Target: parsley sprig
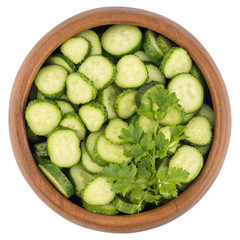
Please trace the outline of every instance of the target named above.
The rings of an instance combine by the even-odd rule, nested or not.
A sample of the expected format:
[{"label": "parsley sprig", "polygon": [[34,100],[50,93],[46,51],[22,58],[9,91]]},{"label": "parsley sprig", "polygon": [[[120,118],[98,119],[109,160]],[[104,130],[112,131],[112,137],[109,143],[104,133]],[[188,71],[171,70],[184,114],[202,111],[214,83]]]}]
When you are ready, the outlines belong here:
[{"label": "parsley sprig", "polygon": [[[161,122],[169,112],[175,108],[180,108],[178,99],[175,94],[161,87],[157,87],[147,96],[151,104],[142,104],[137,111],[138,114],[146,117],[154,123],[154,133],[152,134],[144,132],[140,126],[130,124],[128,129],[122,128],[122,135],[118,137],[124,140],[131,146],[127,149],[124,149],[124,156],[134,158],[134,161],[130,163],[124,162],[121,164],[110,164],[101,171],[100,175],[107,177],[107,180],[112,183],[112,191],[113,191],[124,196],[128,196],[130,200],[138,206],[139,212],[144,202],[158,204],[161,197],[167,194],[174,197],[178,196],[177,185],[186,181],[189,173],[180,168],[170,168],[165,164],[168,151],[177,144],[178,144],[179,140],[186,138],[183,134],[185,127],[180,125],[170,127],[170,139],[166,139],[164,134],[160,131],[158,131]],[[156,160],[160,162],[160,167],[156,171]]]}]

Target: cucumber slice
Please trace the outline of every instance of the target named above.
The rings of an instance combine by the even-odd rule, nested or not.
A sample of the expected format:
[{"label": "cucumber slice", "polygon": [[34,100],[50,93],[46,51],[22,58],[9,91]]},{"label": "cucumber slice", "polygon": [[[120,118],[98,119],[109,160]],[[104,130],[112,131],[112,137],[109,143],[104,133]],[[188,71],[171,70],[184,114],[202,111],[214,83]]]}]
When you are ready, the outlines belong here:
[{"label": "cucumber slice", "polygon": [[28,125],[26,125],[26,129],[27,137],[30,142],[40,142],[41,141],[41,137],[37,135],[32,131]]},{"label": "cucumber slice", "polygon": [[48,142],[40,142],[42,143],[38,143],[33,146],[33,150],[34,154],[35,155],[39,157],[46,157],[48,156],[47,143]]},{"label": "cucumber slice", "polygon": [[149,76],[147,83],[154,81],[158,82],[164,85],[166,84],[166,81],[164,76],[156,65],[148,63],[149,64],[145,64],[147,68],[148,72],[148,76]]},{"label": "cucumber slice", "polygon": [[203,157],[199,151],[195,148],[191,146],[184,145],[180,147],[179,147],[176,152],[171,159],[169,163],[169,168],[174,167],[183,169],[190,173],[186,181],[186,182],[190,182],[196,178],[199,174],[203,166],[204,161]]},{"label": "cucumber slice", "polygon": [[82,155],[81,164],[85,170],[91,174],[95,174],[100,172],[103,168],[97,164],[97,163],[92,160],[86,150],[86,143],[84,142],[81,143],[81,147]]},{"label": "cucumber slice", "polygon": [[78,70],[78,72],[80,72],[86,75],[89,79],[93,81],[94,85],[98,90],[106,88],[109,84],[113,82],[116,76],[116,68],[114,64],[109,61],[106,57],[98,55],[94,55],[87,58],[80,66]]},{"label": "cucumber slice", "polygon": [[154,133],[155,126],[155,122],[142,115],[139,115],[136,120],[135,124],[136,124],[141,127],[143,131],[147,134],[149,133],[152,134]]},{"label": "cucumber slice", "polygon": [[92,48],[91,47],[90,55],[101,55],[102,53],[102,49],[99,37],[98,36],[93,30],[86,30],[74,36],[77,37],[83,37],[88,40],[91,44]]},{"label": "cucumber slice", "polygon": [[88,183],[85,187],[82,192],[82,198],[85,203],[92,205],[104,205],[110,203],[113,199],[115,197],[115,193],[112,191],[111,192],[112,183],[107,182],[107,179],[103,177],[99,176],[101,177],[97,177]]},{"label": "cucumber slice", "polygon": [[206,157],[211,145],[212,144],[206,144],[208,145],[199,146],[195,146],[198,151],[204,156],[202,157]]},{"label": "cucumber slice", "polygon": [[210,143],[212,138],[212,133],[211,126],[209,120],[205,117],[201,116],[197,116],[193,118],[187,123],[184,133],[187,137],[186,141],[192,144],[197,145],[201,145],[199,146],[205,145]]},{"label": "cucumber slice", "polygon": [[198,79],[204,90],[205,92],[207,89],[207,85],[203,75],[198,67],[195,62],[192,62],[192,67],[190,73],[192,75],[196,78]]},{"label": "cucumber slice", "polygon": [[62,99],[57,99],[59,100],[55,100],[55,101],[60,108],[61,110],[62,115],[67,114],[65,113],[75,112],[75,110],[69,101]]},{"label": "cucumber slice", "polygon": [[107,115],[106,108],[100,103],[92,101],[92,102],[89,103],[82,106],[79,110],[79,114],[82,120],[87,128],[90,132],[95,132],[99,130],[103,124],[107,119]]},{"label": "cucumber slice", "polygon": [[110,84],[108,87],[99,92],[98,97],[98,101],[103,104],[106,108],[108,117],[108,119],[112,119],[117,117],[117,115],[115,111],[114,105],[117,97],[121,92],[121,90],[114,84]]},{"label": "cucumber slice", "polygon": [[136,97],[137,91],[129,89],[128,89],[117,96],[115,103],[115,108],[117,115],[121,118],[126,119],[130,117],[136,112],[137,108],[136,101]]},{"label": "cucumber slice", "polygon": [[214,113],[212,109],[209,105],[203,103],[203,105],[202,106],[197,114],[197,116],[204,116],[208,119],[210,123],[212,128],[214,127]]},{"label": "cucumber slice", "polygon": [[63,127],[57,127],[49,136],[47,142],[48,151],[50,159],[56,166],[61,167],[67,168],[71,167],[79,162],[81,157],[80,141],[75,131],[71,129]]},{"label": "cucumber slice", "polygon": [[130,203],[126,201],[126,200],[119,196],[115,196],[114,200],[113,198],[112,204],[118,209],[118,211],[128,214],[134,214],[140,212],[142,209],[143,211],[144,205],[141,206],[139,210],[139,206],[136,204]]},{"label": "cucumber slice", "polygon": [[76,66],[66,57],[62,54],[53,54],[55,55],[51,55],[46,61],[46,64],[51,65],[55,64],[56,65],[62,66],[63,67],[70,73],[75,72],[76,70]]},{"label": "cucumber slice", "polygon": [[91,159],[95,161],[94,158],[95,157],[94,154],[94,148],[96,144],[97,140],[100,135],[104,134],[105,130],[105,126],[104,125],[101,129],[96,132],[90,133],[87,138],[86,141],[86,148],[87,152],[89,155]]},{"label": "cucumber slice", "polygon": [[138,27],[136,26],[131,25],[117,24],[119,25],[114,25],[108,28],[103,34],[101,40],[102,46],[106,52],[110,53],[110,54],[118,57],[138,51],[141,46],[142,42],[142,34]]},{"label": "cucumber slice", "polygon": [[72,182],[75,188],[76,194],[79,197],[81,197],[81,192],[85,186],[93,177],[93,176],[86,172],[83,168],[80,163],[78,163],[69,169],[69,173],[68,173],[70,181]]},{"label": "cucumber slice", "polygon": [[44,136],[48,134],[54,129],[57,127],[60,121],[62,116],[60,108],[58,107],[56,103],[51,101],[45,100],[34,100],[28,103],[25,113],[25,118],[26,120],[28,125],[35,135]]},{"label": "cucumber slice", "polygon": [[144,51],[138,51],[133,54],[137,56],[141,59],[139,60],[143,61],[144,63],[147,62],[152,62],[152,61]]},{"label": "cucumber slice", "polygon": [[66,69],[60,66],[56,65],[47,65],[49,66],[42,67],[38,72],[35,78],[35,84],[40,92],[45,97],[52,99],[54,99],[58,98],[62,95],[64,94],[65,88],[65,84],[67,77],[68,73]]},{"label": "cucumber slice", "polygon": [[175,48],[171,48],[164,57],[161,63],[160,68],[161,72],[165,75],[166,78],[172,78],[177,75],[183,73],[189,73],[192,67],[192,61],[186,50],[182,48],[178,47],[173,47]]},{"label": "cucumber slice", "polygon": [[[163,133],[166,139],[168,139],[170,142],[171,138],[171,132],[170,128],[172,127],[169,126],[165,126],[167,127],[163,127],[158,130]],[[179,145],[179,141],[175,141],[174,142],[173,141],[169,147],[171,148],[168,150],[168,154],[171,155],[175,153]]]},{"label": "cucumber slice", "polygon": [[195,112],[187,114],[185,113],[182,121],[181,124],[185,124],[195,116],[197,112]]},{"label": "cucumber slice", "polygon": [[117,144],[121,144],[126,143],[126,140],[122,139],[119,138],[120,135],[122,135],[122,129],[128,129],[128,125],[127,122],[124,121],[119,118],[115,118],[115,119],[110,120],[106,128],[105,133],[105,137],[111,142]]},{"label": "cucumber slice", "polygon": [[97,91],[92,81],[87,78],[84,74],[80,73],[72,73],[67,77],[66,84],[66,89],[67,97],[72,103],[77,104],[83,104],[87,103],[96,98]]},{"label": "cucumber slice", "polygon": [[173,47],[177,45],[169,39],[162,35],[159,35],[156,40],[156,42],[159,48],[160,48],[164,55]]},{"label": "cucumber slice", "polygon": [[91,49],[91,45],[89,41],[82,37],[77,37],[75,38],[71,38],[67,40],[61,45],[60,49],[61,53],[69,59],[75,64],[78,64],[82,62],[88,55]]},{"label": "cucumber slice", "polygon": [[111,143],[105,136],[104,134],[98,137],[96,145],[96,150],[97,154],[101,159],[107,163],[117,163],[119,164],[123,162],[124,161],[129,162],[133,159],[129,157],[127,157],[123,154],[124,150],[124,149],[128,149],[130,147],[126,144],[121,144],[123,145],[115,144]]},{"label": "cucumber slice", "polygon": [[160,84],[159,82],[153,81],[143,85],[138,91],[136,95],[136,102],[137,106],[140,106],[141,104],[145,104],[147,105],[151,103],[149,99],[148,98],[149,93],[153,92],[155,88],[156,87],[160,86],[164,88],[164,85]]},{"label": "cucumber slice", "polygon": [[115,80],[115,84],[121,88],[137,88],[144,84],[148,79],[148,72],[146,67],[139,57],[134,55],[126,55],[119,60],[117,64],[117,72]]},{"label": "cucumber slice", "polygon": [[70,181],[68,179],[57,166],[50,162],[51,161],[46,160],[38,165],[41,170],[43,173],[55,188],[67,198],[71,197],[75,192],[74,188]]},{"label": "cucumber slice", "polygon": [[149,57],[155,64],[159,65],[164,55],[162,51],[158,46],[156,40],[156,33],[151,30],[147,29],[149,30],[146,30],[144,38],[143,47],[145,51]]},{"label": "cucumber slice", "polygon": [[128,124],[130,125],[130,124],[134,125],[135,124],[138,117],[138,114],[137,113],[133,115],[133,116],[128,119],[127,120]]},{"label": "cucumber slice", "polygon": [[183,110],[182,112],[181,108],[175,107],[177,108],[174,108],[167,113],[164,118],[160,123],[160,124],[165,126],[166,125],[177,125],[181,123],[182,123],[184,115]]},{"label": "cucumber slice", "polygon": [[202,86],[196,78],[189,74],[179,74],[179,75],[173,78],[168,85],[168,90],[171,92],[175,92],[176,95],[179,100],[179,102],[183,109],[185,113],[191,113],[195,112],[199,109],[200,109],[203,103],[204,94]]},{"label": "cucumber slice", "polygon": [[84,139],[86,135],[86,129],[83,123],[80,118],[75,112],[71,112],[64,115],[59,125],[63,127],[66,127],[72,129],[76,132],[78,136],[80,141]]},{"label": "cucumber slice", "polygon": [[36,99],[41,100],[47,99],[41,94],[41,93],[38,89],[36,96]]},{"label": "cucumber slice", "polygon": [[103,205],[92,205],[88,204],[83,201],[82,202],[82,206],[86,209],[94,213],[98,213],[108,215],[114,215],[118,214],[118,210],[117,209],[114,205],[110,203]]}]

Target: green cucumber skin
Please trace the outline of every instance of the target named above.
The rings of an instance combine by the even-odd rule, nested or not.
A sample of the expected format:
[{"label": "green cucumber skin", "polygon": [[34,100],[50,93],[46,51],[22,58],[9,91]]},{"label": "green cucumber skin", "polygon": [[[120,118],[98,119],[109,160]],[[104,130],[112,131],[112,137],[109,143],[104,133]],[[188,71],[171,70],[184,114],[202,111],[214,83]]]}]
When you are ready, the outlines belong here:
[{"label": "green cucumber skin", "polygon": [[48,156],[47,143],[48,142],[40,142],[42,143],[38,143],[33,146],[33,150],[36,156],[41,157],[46,157]]},{"label": "green cucumber skin", "polygon": [[74,193],[75,195],[75,190],[71,182],[70,181],[57,166],[48,160],[45,160],[38,165],[40,169],[43,168],[47,170],[53,177],[55,180],[56,178],[59,180],[58,182],[62,187],[65,192],[64,196],[67,198],[71,197]]},{"label": "green cucumber skin", "polygon": [[[92,205],[88,204],[84,201],[82,199],[82,206],[86,209],[94,213],[96,213],[108,215],[114,215],[118,214],[118,211],[116,207],[115,209],[115,206],[110,203],[105,205]],[[112,208],[107,208],[108,206],[112,206]]]},{"label": "green cucumber skin", "polygon": [[146,52],[148,56],[155,64],[160,65],[161,62],[164,56],[163,53],[157,52],[150,39],[150,34],[153,34],[150,31],[152,30],[147,30],[144,37],[143,46],[144,51]]},{"label": "green cucumber skin", "polygon": [[[98,164],[100,166],[104,167],[108,165],[110,163],[102,159],[99,155],[97,151],[97,143],[98,139],[96,142],[96,147],[95,145],[93,152],[94,150],[93,155],[94,153],[94,158],[92,160]],[[98,138],[102,136],[100,134],[100,136]]]},{"label": "green cucumber skin", "polygon": [[[50,64],[48,65],[54,64],[64,67],[64,66],[54,63],[54,60],[51,58],[58,57],[64,60],[68,65],[71,69],[72,71],[70,72],[76,72],[77,69],[75,64],[72,61],[62,54],[58,53],[59,54],[54,54],[49,57],[46,61],[46,64]],[[70,73],[67,69],[66,70]]]},{"label": "green cucumber skin", "polygon": [[159,35],[156,40],[158,47],[160,48],[164,55],[173,47],[177,45],[169,39],[162,35]]}]

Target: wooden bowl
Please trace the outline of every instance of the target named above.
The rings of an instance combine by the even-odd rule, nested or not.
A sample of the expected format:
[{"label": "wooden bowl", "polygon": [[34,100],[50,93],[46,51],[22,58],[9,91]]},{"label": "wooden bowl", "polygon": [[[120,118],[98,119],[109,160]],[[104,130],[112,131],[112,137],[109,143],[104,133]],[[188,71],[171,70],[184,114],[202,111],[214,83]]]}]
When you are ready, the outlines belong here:
[{"label": "wooden bowl", "polygon": [[[162,16],[146,11],[137,9],[120,7],[111,7],[90,10],[76,15],[68,19],[57,26],[45,35],[35,46],[30,52],[24,61],[18,73],[13,86],[10,100],[9,113],[9,129],[12,146],[17,163],[23,175],[28,183],[38,196],[51,208],[60,215],[69,220],[81,226],[102,231],[115,232],[133,232],[145,230],[159,226],[169,222],[186,212],[200,200],[210,187],[219,173],[225,158],[229,142],[231,127],[231,115],[228,95],[222,78],[214,62],[206,50],[194,36],[176,23]],[[203,74],[209,87],[215,115],[215,120],[214,137],[208,158],[201,173],[191,186],[175,199],[164,205],[155,209],[132,215],[109,216],[91,213],[67,199],[56,190],[50,184],[39,170],[30,150],[26,134],[24,114],[29,91],[36,74],[48,56],[66,40],[71,37],[80,32],[91,28],[111,24],[132,24],[153,30],[164,35],[175,42],[180,46],[186,49],[192,58],[199,67]]]}]

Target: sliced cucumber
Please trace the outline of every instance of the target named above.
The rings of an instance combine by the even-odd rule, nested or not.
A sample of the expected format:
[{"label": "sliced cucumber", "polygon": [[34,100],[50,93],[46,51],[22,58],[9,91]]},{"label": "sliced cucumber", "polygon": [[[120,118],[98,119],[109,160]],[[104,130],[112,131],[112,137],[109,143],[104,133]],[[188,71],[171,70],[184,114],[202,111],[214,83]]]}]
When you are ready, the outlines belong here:
[{"label": "sliced cucumber", "polygon": [[100,91],[98,95],[98,100],[105,106],[107,111],[108,119],[112,119],[117,117],[117,115],[115,111],[114,105],[117,97],[121,92],[121,90],[114,84],[110,84],[108,87]]},{"label": "sliced cucumber", "polygon": [[137,92],[138,91],[129,89],[129,90],[124,91],[120,94],[117,97],[115,103],[115,108],[117,115],[121,118],[126,119],[130,117],[136,112],[137,108],[136,101],[136,96]]},{"label": "sliced cucumber", "polygon": [[119,138],[120,135],[122,135],[122,129],[128,129],[128,125],[127,122],[124,121],[119,118],[115,118],[115,119],[110,120],[106,128],[105,133],[105,137],[110,141],[113,143],[120,144],[126,143],[126,140],[122,139]]},{"label": "sliced cucumber", "polygon": [[74,188],[70,181],[68,179],[57,166],[50,162],[51,161],[45,160],[47,161],[44,161],[38,165],[41,170],[43,173],[56,189],[61,193],[67,198],[71,197],[75,192]]},{"label": "sliced cucumber", "polygon": [[83,190],[82,194],[82,198],[85,203],[92,205],[103,205],[107,204],[111,202],[115,196],[115,194],[112,190],[111,192],[112,183],[107,182],[107,179],[103,177],[99,176],[101,177],[97,177],[88,183]]},{"label": "sliced cucumber", "polygon": [[41,93],[38,89],[36,96],[36,99],[41,100],[47,99],[41,94]]},{"label": "sliced cucumber", "polygon": [[79,110],[79,114],[82,120],[87,128],[90,132],[95,132],[99,130],[103,124],[107,119],[107,115],[106,108],[100,103],[92,101],[92,102],[89,103],[82,106]]},{"label": "sliced cucumber", "polygon": [[185,124],[195,116],[197,112],[192,112],[194,113],[184,114],[184,115],[183,119],[181,123],[181,124]]},{"label": "sliced cucumber", "polygon": [[199,151],[195,148],[191,146],[184,145],[180,147],[179,147],[176,152],[171,159],[169,163],[169,168],[174,167],[183,169],[190,173],[186,181],[186,182],[190,182],[196,178],[199,174],[203,166],[204,161],[203,157]]},{"label": "sliced cucumber", "polygon": [[100,135],[104,134],[105,130],[105,126],[104,125],[101,129],[96,132],[90,133],[88,136],[86,140],[86,148],[87,152],[92,160],[94,160],[94,148],[96,144],[97,140]]},{"label": "sliced cucumber", "polygon": [[114,215],[118,214],[118,210],[117,209],[114,205],[110,203],[103,205],[92,205],[88,204],[83,201],[82,204],[83,207],[88,210],[94,213],[98,213],[108,215]]},{"label": "sliced cucumber", "polygon": [[211,145],[212,144],[208,144],[206,145],[200,146],[196,146],[196,149],[204,156],[202,157],[206,157]]},{"label": "sliced cucumber", "polygon": [[47,142],[48,151],[50,159],[56,166],[61,167],[67,168],[71,167],[79,162],[81,157],[80,141],[75,131],[69,128],[61,127],[57,127],[49,136]]},{"label": "sliced cucumber", "polygon": [[57,99],[59,100],[55,100],[55,101],[60,108],[61,110],[62,115],[67,114],[65,113],[75,112],[75,110],[69,101],[62,99]]},{"label": "sliced cucumber", "polygon": [[158,82],[164,85],[166,84],[166,81],[164,76],[156,65],[148,63],[146,64],[145,64],[147,68],[148,72],[148,76],[149,76],[147,83],[154,81]]},{"label": "sliced cucumber", "polygon": [[130,125],[130,124],[134,125],[135,124],[138,117],[138,114],[137,113],[133,115],[133,116],[128,119],[127,120],[128,124]]},{"label": "sliced cucumber", "polygon": [[166,37],[162,35],[159,35],[156,40],[158,47],[160,48],[164,55],[173,47],[176,46],[175,43],[174,43],[169,39]]},{"label": "sliced cucumber", "polygon": [[99,37],[98,37],[97,33],[96,33],[92,30],[86,30],[74,36],[77,37],[83,37],[88,40],[91,44],[92,48],[91,47],[90,55],[101,55],[102,53],[102,49]]},{"label": "sliced cucumber", "polygon": [[81,164],[85,170],[91,174],[95,174],[100,172],[103,168],[97,164],[97,163],[93,161],[89,155],[86,150],[86,143],[84,142],[81,143],[81,147],[82,155]]},{"label": "sliced cucumber", "polygon": [[212,109],[209,105],[203,103],[202,107],[200,109],[197,114],[197,116],[206,116],[204,117],[208,118],[209,121],[211,125],[211,127],[214,127],[214,113]]},{"label": "sliced cucumber", "polygon": [[161,63],[160,67],[161,71],[165,76],[167,78],[172,78],[177,75],[183,73],[189,73],[192,67],[192,61],[186,50],[182,48],[178,47],[173,47],[175,48],[171,48],[164,57]]},{"label": "sliced cucumber", "polygon": [[87,78],[84,74],[80,73],[72,73],[67,77],[66,84],[66,89],[67,97],[72,103],[77,104],[84,104],[89,102],[95,99],[96,98],[97,90],[94,86],[93,82]]},{"label": "sliced cucumber", "polygon": [[141,59],[140,60],[144,62],[145,63],[146,62],[150,63],[148,62],[152,62],[152,61],[144,51],[138,51],[133,54],[137,56]]},{"label": "sliced cucumber", "polygon": [[203,103],[204,94],[202,86],[196,78],[189,74],[180,74],[178,75],[172,79],[168,85],[168,90],[171,92],[175,92],[176,95],[179,100],[179,102],[183,109],[185,113],[191,113],[195,112],[199,109],[200,109]]},{"label": "sliced cucumber", "polygon": [[58,65],[62,66],[63,67],[70,73],[74,72],[76,71],[76,67],[73,63],[73,62],[68,59],[67,57],[62,54],[53,54],[55,55],[51,55],[46,61],[46,64],[51,65],[55,64]]},{"label": "sliced cucumber", "polygon": [[80,163],[78,163],[69,169],[69,173],[68,173],[70,181],[72,182],[75,188],[76,194],[79,197],[81,197],[81,192],[85,186],[93,177],[93,176],[87,173],[83,168]]},{"label": "sliced cucumber", "polygon": [[139,115],[136,120],[135,124],[136,124],[141,127],[144,132],[147,133],[153,134],[154,132],[155,126],[155,122],[142,115]]},{"label": "sliced cucumber", "polygon": [[186,141],[192,144],[197,145],[201,145],[199,146],[205,145],[210,143],[212,138],[212,133],[211,126],[209,120],[205,117],[201,116],[197,116],[193,118],[187,123],[184,133],[187,137]]},{"label": "sliced cucumber", "polygon": [[35,155],[39,157],[46,157],[48,156],[47,143],[48,142],[40,142],[42,143],[38,143],[33,146],[33,150]]},{"label": "sliced cucumber", "polygon": [[102,48],[103,46],[104,50],[112,55],[119,57],[128,54],[138,51],[141,46],[142,42],[142,34],[138,27],[136,26],[131,25],[117,24],[119,25],[114,25],[108,28],[103,34],[101,38]]},{"label": "sliced cucumber", "polygon": [[143,47],[145,51],[149,57],[155,64],[159,65],[164,55],[162,51],[158,46],[156,40],[156,33],[151,30],[147,29],[149,30],[146,30],[144,38]]},{"label": "sliced cucumber", "polygon": [[107,163],[121,163],[124,161],[130,162],[133,159],[129,157],[126,157],[123,153],[124,149],[128,149],[129,146],[125,144],[120,145],[111,143],[105,136],[104,134],[98,137],[96,145],[96,150],[97,154],[101,159]]},{"label": "sliced cucumber", "polygon": [[207,85],[203,75],[195,62],[194,63],[193,61],[192,66],[190,73],[192,75],[196,78],[198,79],[202,86],[205,92],[207,89]]},{"label": "sliced cucumber", "polygon": [[164,118],[160,123],[160,124],[165,126],[166,125],[177,125],[181,123],[182,123],[184,115],[183,110],[182,112],[181,108],[177,107],[175,108],[174,108],[167,113]]},{"label": "sliced cucumber", "polygon": [[80,141],[84,139],[86,135],[86,129],[84,125],[79,116],[75,112],[71,112],[64,115],[59,125],[65,127],[71,128],[72,129],[76,132],[78,136]]},{"label": "sliced cucumber", "polygon": [[148,72],[146,67],[139,57],[134,55],[126,55],[119,60],[117,64],[117,72],[115,80],[115,84],[121,88],[137,88],[144,84],[148,79]]},{"label": "sliced cucumber", "polygon": [[75,64],[78,64],[82,62],[88,55],[91,49],[91,45],[89,41],[82,37],[78,37],[74,38],[71,38],[67,40],[61,45],[60,50],[62,53],[64,55],[69,59]]},{"label": "sliced cucumber", "polygon": [[61,120],[62,115],[60,109],[55,102],[50,101],[46,100],[34,100],[28,103],[25,113],[25,118],[27,122],[28,125],[35,135],[44,136],[48,134],[54,129],[56,128]]},{"label": "sliced cucumber", "polygon": [[139,206],[136,204],[130,203],[128,202],[123,198],[119,196],[115,196],[114,200],[113,198],[112,204],[118,209],[118,211],[128,214],[133,214],[137,213],[142,210],[143,210],[144,206],[144,205],[141,206],[139,210]]},{"label": "sliced cucumber", "polygon": [[89,79],[93,81],[94,85],[98,90],[106,88],[109,84],[113,82],[116,76],[116,69],[115,65],[106,58],[106,57],[98,55],[94,55],[87,58],[80,66],[78,70],[80,72],[86,75]]},{"label": "sliced cucumber", "polygon": [[26,123],[26,129],[27,137],[30,142],[40,142],[41,141],[41,137],[35,134]]},{"label": "sliced cucumber", "polygon": [[59,98],[60,96],[64,94],[65,88],[65,84],[67,77],[68,73],[66,69],[60,66],[56,65],[47,65],[49,66],[42,67],[38,72],[35,78],[35,84],[40,92],[45,97],[53,99]]}]

